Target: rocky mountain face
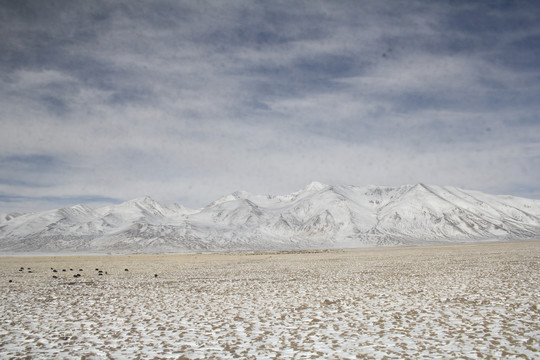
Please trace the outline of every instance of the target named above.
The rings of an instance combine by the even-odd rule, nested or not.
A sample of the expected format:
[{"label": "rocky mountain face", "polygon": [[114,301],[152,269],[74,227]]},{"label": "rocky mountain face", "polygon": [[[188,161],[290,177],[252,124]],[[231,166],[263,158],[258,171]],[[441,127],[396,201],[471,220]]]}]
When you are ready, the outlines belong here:
[{"label": "rocky mountain face", "polygon": [[298,192],[286,195],[254,195],[244,192],[236,192],[219,199],[201,209],[193,210],[177,205],[165,206],[147,197],[93,210],[83,205],[30,214],[11,213],[0,218],[0,252],[5,253],[126,253],[181,252],[325,248],[482,241],[487,240],[507,240],[540,238],[540,201],[509,196],[498,196],[451,187],[429,186],[421,184],[396,187],[374,186],[333,186],[314,182]]}]

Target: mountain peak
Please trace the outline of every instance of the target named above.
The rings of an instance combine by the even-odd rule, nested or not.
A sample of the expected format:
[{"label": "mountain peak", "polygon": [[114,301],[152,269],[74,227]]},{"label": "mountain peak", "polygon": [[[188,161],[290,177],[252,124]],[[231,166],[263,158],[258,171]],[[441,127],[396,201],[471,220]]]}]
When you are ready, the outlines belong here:
[{"label": "mountain peak", "polygon": [[120,206],[131,206],[150,207],[155,207],[159,205],[154,199],[147,195],[146,196],[140,197],[123,202]]},{"label": "mountain peak", "polygon": [[246,191],[236,191],[230,195],[238,199],[247,199],[251,194]]},{"label": "mountain peak", "polygon": [[327,185],[317,181],[313,181],[301,190],[306,191],[319,191],[329,186]]},{"label": "mountain peak", "polygon": [[138,203],[152,203],[156,202],[148,195],[146,195],[141,197],[133,199],[127,202]]}]

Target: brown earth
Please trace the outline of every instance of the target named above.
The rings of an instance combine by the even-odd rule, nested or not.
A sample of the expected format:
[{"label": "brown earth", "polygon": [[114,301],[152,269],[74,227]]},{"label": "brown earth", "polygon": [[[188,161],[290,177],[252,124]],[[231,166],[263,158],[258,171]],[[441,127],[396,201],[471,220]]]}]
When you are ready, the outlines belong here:
[{"label": "brown earth", "polygon": [[540,241],[525,242],[344,250],[340,251],[222,254],[24,257],[0,257],[0,358],[28,357],[35,358],[245,358],[416,358],[539,358],[540,351]]}]

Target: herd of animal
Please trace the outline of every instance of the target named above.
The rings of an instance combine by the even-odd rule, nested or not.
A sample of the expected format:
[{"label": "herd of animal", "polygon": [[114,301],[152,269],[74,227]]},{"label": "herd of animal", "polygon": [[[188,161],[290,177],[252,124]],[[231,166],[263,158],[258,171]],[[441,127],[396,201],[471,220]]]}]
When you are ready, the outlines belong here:
[{"label": "herd of animal", "polygon": [[[50,269],[52,273],[52,278],[54,279],[58,279],[61,277],[58,275],[59,271],[66,273],[71,272],[75,272],[74,268],[64,268],[60,270],[59,270],[52,267]],[[108,275],[108,272],[100,269],[99,268],[95,268],[95,274],[97,274],[97,276],[101,276]],[[21,266],[18,270],[20,272],[33,273],[33,269],[30,267],[25,267]],[[78,272],[72,275],[74,279],[75,278],[79,278],[83,275],[81,274],[84,270],[82,268],[78,268]],[[124,270],[125,272],[129,272],[129,268],[125,268]],[[154,274],[154,278],[158,278],[158,274]],[[13,283],[13,279],[9,279],[9,283]]]}]

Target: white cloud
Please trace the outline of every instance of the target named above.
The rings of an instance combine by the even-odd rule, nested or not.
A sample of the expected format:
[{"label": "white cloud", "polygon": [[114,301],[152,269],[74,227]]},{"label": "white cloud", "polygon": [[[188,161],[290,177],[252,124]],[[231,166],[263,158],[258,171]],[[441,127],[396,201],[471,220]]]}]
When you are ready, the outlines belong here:
[{"label": "white cloud", "polygon": [[[526,184],[536,194],[539,173],[527,163],[536,164],[540,155],[537,95],[537,66],[513,67],[514,58],[490,57],[527,38],[527,30],[500,30],[501,43],[492,49],[481,41],[484,32],[456,16],[467,11],[482,13],[482,9],[423,3],[341,3],[323,2],[295,5],[275,3],[170,3],[91,6],[66,8],[61,28],[55,26],[57,13],[49,8],[35,25],[20,17],[0,29],[10,40],[6,53],[26,55],[27,63],[4,60],[0,64],[8,75],[1,77],[0,104],[1,110],[0,152],[5,156],[42,154],[57,161],[55,167],[41,175],[29,168],[8,170],[0,179],[0,195],[36,197],[93,197],[127,199],[147,194],[165,202],[177,200],[195,208],[236,189],[265,193],[291,192],[314,180],[332,183],[370,184],[437,183],[510,194],[517,184]],[[520,47],[516,57],[535,59],[529,48]],[[513,19],[522,19],[521,13],[513,12]],[[478,18],[489,27],[491,19]],[[54,199],[40,205],[54,205]],[[14,203],[0,205],[0,211]],[[537,34],[537,25],[530,33]]]}]

